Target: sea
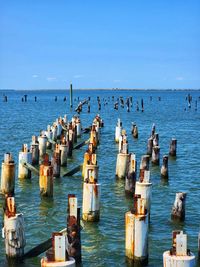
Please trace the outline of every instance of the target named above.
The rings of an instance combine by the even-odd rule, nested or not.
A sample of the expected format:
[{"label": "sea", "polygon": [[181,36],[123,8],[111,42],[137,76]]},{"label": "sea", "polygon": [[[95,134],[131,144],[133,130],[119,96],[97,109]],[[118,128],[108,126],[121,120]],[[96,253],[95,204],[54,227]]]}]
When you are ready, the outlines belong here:
[{"label": "sea", "polygon": [[[15,190],[15,199],[17,207],[17,212],[23,213],[25,224],[26,245],[25,252],[50,238],[53,232],[57,232],[66,227],[67,207],[68,194],[77,194],[79,207],[82,207],[83,181],[81,173],[77,173],[71,177],[62,177],[54,179],[54,199],[45,199],[40,197],[38,177],[33,174],[30,180],[18,180],[18,156],[23,144],[30,144],[32,135],[39,135],[41,130],[46,130],[47,125],[51,125],[57,118],[66,114],[69,120],[76,114],[75,110],[79,102],[90,97],[91,109],[89,114],[87,110],[87,105],[83,106],[80,116],[83,128],[89,127],[97,113],[105,121],[100,133],[100,143],[97,150],[97,159],[99,167],[99,181],[101,185],[101,196],[100,219],[98,223],[83,222],[81,234],[82,248],[82,267],[130,266],[125,257],[125,213],[133,207],[133,199],[125,197],[124,180],[115,179],[115,172],[118,146],[115,142],[115,126],[119,117],[128,137],[129,151],[136,154],[138,171],[141,157],[147,150],[147,141],[151,134],[152,123],[155,123],[156,131],[159,135],[160,155],[160,166],[150,166],[152,190],[151,216],[150,220],[148,245],[149,255],[149,267],[163,267],[163,252],[172,248],[172,230],[181,230],[188,235],[188,247],[198,258],[198,234],[200,230],[200,90],[188,90],[73,90],[73,108],[70,110],[69,95],[69,90],[40,90],[34,91],[0,90],[0,161],[2,162],[5,152],[11,152],[16,163]],[[176,192],[187,192],[185,221],[181,223],[171,221],[171,211]],[[177,138],[177,155],[175,159],[169,158],[169,181],[162,181],[160,174],[160,170],[163,155],[168,155],[171,138]],[[4,240],[0,237],[0,266],[27,267],[39,266],[42,255],[26,260],[22,263],[8,263],[5,256]],[[73,158],[68,160],[68,167],[61,170],[62,174],[82,163],[87,146],[83,146],[79,149],[73,151]],[[114,104],[121,96],[125,101],[129,96],[134,100],[129,112],[119,105],[119,110],[114,109]],[[133,121],[137,124],[139,134],[138,139],[134,139],[131,134],[131,127]],[[3,227],[3,208],[4,198],[0,195],[0,222]],[[83,134],[77,143],[88,139],[90,134]],[[98,110],[97,97],[101,98],[101,110]],[[188,94],[192,97],[191,107],[188,106]],[[27,103],[21,100],[27,94]],[[143,98],[144,111],[141,110],[141,102]],[[5,94],[8,102],[3,101]],[[138,103],[139,110],[135,109]]]}]

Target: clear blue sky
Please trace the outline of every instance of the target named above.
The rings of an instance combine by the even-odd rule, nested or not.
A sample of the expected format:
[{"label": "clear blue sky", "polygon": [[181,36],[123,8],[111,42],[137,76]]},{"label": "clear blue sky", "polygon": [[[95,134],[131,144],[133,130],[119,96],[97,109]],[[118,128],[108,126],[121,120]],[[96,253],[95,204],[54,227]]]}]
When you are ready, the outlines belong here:
[{"label": "clear blue sky", "polygon": [[187,88],[200,88],[200,0],[194,0],[72,0],[0,0],[0,88],[29,89],[49,88],[54,89],[68,87],[71,80],[75,88]]}]

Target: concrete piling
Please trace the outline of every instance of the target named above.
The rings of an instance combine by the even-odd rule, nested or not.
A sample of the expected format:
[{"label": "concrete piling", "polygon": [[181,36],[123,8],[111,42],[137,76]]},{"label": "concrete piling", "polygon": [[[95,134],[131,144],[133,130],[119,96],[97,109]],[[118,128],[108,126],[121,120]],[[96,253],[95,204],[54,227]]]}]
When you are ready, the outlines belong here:
[{"label": "concrete piling", "polygon": [[171,216],[172,220],[184,221],[185,219],[185,205],[186,197],[186,193],[182,192],[177,192],[179,193],[176,193],[175,199],[172,209]]},{"label": "concrete piling", "polygon": [[40,133],[42,134],[38,137],[39,147],[39,151],[40,157],[43,157],[44,154],[46,154],[47,142],[47,137],[44,133]]},{"label": "concrete piling", "polygon": [[67,160],[68,148],[66,140],[63,140],[60,145],[60,163],[62,167],[66,167],[67,165]]},{"label": "concrete piling", "polygon": [[172,234],[172,248],[169,250],[164,252],[163,255],[163,266],[166,267],[175,267],[179,266],[184,267],[195,267],[196,265],[195,260],[195,256],[187,247],[187,236],[185,233],[184,235],[182,231],[173,231]]},{"label": "concrete piling", "polygon": [[126,256],[129,261],[134,262],[134,266],[138,264],[140,266],[146,266],[148,263],[148,214],[146,209],[145,208],[144,203],[144,199],[141,198],[141,196],[135,195],[134,200],[134,206],[133,210],[126,212],[125,217],[125,252]]},{"label": "concrete piling", "polygon": [[81,137],[81,129],[82,129],[81,125],[81,121],[79,117],[77,117],[76,120],[76,125],[77,133],[77,137]]},{"label": "concrete piling", "polygon": [[15,201],[14,197],[6,197],[5,201],[4,220],[4,227],[2,231],[3,236],[5,239],[5,249],[7,258],[21,259],[24,254],[24,248],[26,244],[24,227],[24,223],[23,214],[21,213],[16,213],[16,210]]},{"label": "concrete piling", "polygon": [[34,166],[39,164],[39,144],[37,136],[32,136],[31,150],[32,156],[32,165]]},{"label": "concrete piling", "polygon": [[58,232],[52,234],[52,248],[51,248],[46,252],[46,256],[41,259],[41,267],[76,267],[75,260],[73,257],[69,257],[68,253],[69,245],[66,235],[62,233]]},{"label": "concrete piling", "polygon": [[118,121],[115,129],[115,142],[118,143],[119,141],[119,139],[121,135],[122,127],[122,123],[120,119],[118,117]]},{"label": "concrete piling", "polygon": [[163,161],[161,169],[161,178],[166,179],[168,179],[168,156],[166,155],[163,156]]},{"label": "concrete piling", "polygon": [[19,159],[18,174],[18,178],[23,179],[30,179],[31,177],[31,171],[25,167],[24,168],[24,163],[27,163],[31,164],[32,162],[32,153],[29,151],[27,143],[26,145],[25,143],[22,147],[22,151],[19,152]]},{"label": "concrete piling", "polygon": [[49,149],[53,148],[52,147],[52,144],[49,140],[53,140],[53,135],[52,130],[50,125],[47,126],[47,131],[45,133],[46,135],[48,140],[47,140],[46,148]]},{"label": "concrete piling", "polygon": [[41,165],[40,166],[39,179],[40,195],[43,196],[49,197],[53,197],[53,168],[51,165],[51,161],[50,163],[48,154],[45,154],[43,158],[43,161]]},{"label": "concrete piling", "polygon": [[169,155],[173,157],[176,157],[177,144],[177,140],[174,138],[172,138],[170,144],[170,148]]},{"label": "concrete piling", "polygon": [[127,176],[126,174],[125,181],[125,191],[126,195],[128,195],[133,196],[135,192],[135,186],[136,180],[137,170],[136,155],[134,154],[130,154],[129,156],[128,169]]},{"label": "concrete piling", "polygon": [[55,141],[57,140],[57,124],[56,126],[55,122],[51,128],[52,132],[52,140]]},{"label": "concrete piling", "polygon": [[123,129],[122,134],[119,139],[119,152],[117,156],[116,169],[116,177],[119,178],[125,178],[127,173],[128,164],[129,160],[128,147],[127,135],[126,137],[125,129],[124,131]]},{"label": "concrete piling", "polygon": [[8,153],[4,154],[4,159],[2,163],[1,174],[1,193],[4,194],[14,195],[15,181],[15,163],[12,157],[11,153]]},{"label": "concrete piling", "polygon": [[100,185],[98,182],[98,168],[95,154],[93,154],[92,157],[91,161],[85,166],[85,170],[83,188],[83,197],[82,216],[83,220],[88,221],[99,221],[100,215]]},{"label": "concrete piling", "polygon": [[152,194],[152,183],[150,181],[150,172],[149,170],[145,170],[143,179],[140,178],[140,180],[136,182],[135,189],[135,194],[137,195],[141,195],[141,199],[142,197],[144,200],[144,204],[145,210],[146,208],[149,215],[149,219],[150,217],[151,200]]}]

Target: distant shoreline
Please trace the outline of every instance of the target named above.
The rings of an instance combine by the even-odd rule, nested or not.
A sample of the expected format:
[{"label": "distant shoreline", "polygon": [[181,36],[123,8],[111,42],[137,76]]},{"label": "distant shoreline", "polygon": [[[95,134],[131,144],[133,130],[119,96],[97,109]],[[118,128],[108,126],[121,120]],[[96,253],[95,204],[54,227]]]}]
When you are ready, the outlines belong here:
[{"label": "distant shoreline", "polygon": [[[176,89],[145,89],[129,88],[131,89],[126,88],[122,89],[124,88],[83,88],[77,89],[79,88],[73,88],[74,91],[101,91],[99,90],[106,91],[200,91],[200,87],[199,89],[180,89],[182,88]],[[1,92],[5,92],[20,91],[39,91],[37,92],[42,91],[69,91],[69,88],[64,88],[66,89],[0,89]]]}]

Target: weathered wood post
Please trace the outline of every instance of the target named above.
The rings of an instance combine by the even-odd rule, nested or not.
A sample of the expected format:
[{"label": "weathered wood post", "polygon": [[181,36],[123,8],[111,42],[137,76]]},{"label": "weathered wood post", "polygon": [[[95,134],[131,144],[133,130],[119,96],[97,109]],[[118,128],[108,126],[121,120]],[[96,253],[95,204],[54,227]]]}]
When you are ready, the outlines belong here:
[{"label": "weathered wood post", "polygon": [[159,165],[160,159],[160,147],[158,146],[154,146],[152,152],[152,157],[151,162],[155,165]]},{"label": "weathered wood post", "polygon": [[47,136],[45,134],[41,133],[42,134],[38,137],[39,147],[39,152],[41,158],[45,153],[46,155],[47,141]]},{"label": "weathered wood post", "polygon": [[149,168],[149,163],[150,159],[149,155],[143,155],[141,158],[140,167],[139,180],[142,181],[143,181],[144,177],[144,173],[146,169],[148,172]]},{"label": "weathered wood post", "polygon": [[174,202],[172,209],[171,217],[173,220],[184,221],[185,219],[185,205],[186,197],[186,193],[182,192],[177,192],[179,193],[176,193],[175,201]]},{"label": "weathered wood post", "polygon": [[195,260],[195,256],[187,247],[187,236],[185,233],[184,235],[182,231],[173,231],[172,234],[172,248],[169,250],[164,252],[163,255],[163,266],[168,267],[175,267],[179,266],[184,267],[195,267],[196,265]]},{"label": "weathered wood post", "polygon": [[72,127],[72,122],[71,124],[70,122],[68,131],[67,136],[67,140],[68,150],[67,155],[68,157],[72,157],[73,151],[73,139],[74,139],[73,137],[74,133]]},{"label": "weathered wood post", "polygon": [[118,121],[115,129],[115,142],[118,143],[119,141],[119,139],[121,135],[122,127],[122,123],[120,119],[118,117]]},{"label": "weathered wood post", "polygon": [[137,139],[138,137],[138,129],[136,123],[132,122],[132,128],[131,132],[133,136],[133,137]]},{"label": "weathered wood post", "polygon": [[5,239],[5,246],[6,254],[7,258],[11,258],[20,259],[24,254],[24,248],[26,244],[24,228],[24,224],[23,215],[22,213],[16,213],[16,209],[14,197],[6,197],[5,201],[4,220],[4,227],[2,231],[3,236]]},{"label": "weathered wood post", "polygon": [[169,156],[165,155],[163,157],[163,163],[161,169],[161,178],[166,179],[168,179],[168,157]]},{"label": "weathered wood post", "polygon": [[154,138],[155,130],[156,132],[156,127],[154,123],[153,122],[151,133],[151,137]]},{"label": "weathered wood post", "polygon": [[60,176],[60,169],[61,165],[60,158],[60,145],[58,144],[56,144],[55,151],[54,150],[52,159],[53,173],[53,177],[59,178]]},{"label": "weathered wood post", "polygon": [[127,176],[126,174],[125,181],[125,192],[128,196],[129,195],[133,196],[135,192],[135,185],[136,181],[137,169],[136,155],[131,153],[129,156],[128,169]]},{"label": "weathered wood post", "polygon": [[48,154],[45,154],[43,157],[43,161],[41,165],[40,166],[39,180],[40,194],[41,196],[52,197],[53,197],[53,168],[51,165],[51,161],[50,163]]},{"label": "weathered wood post", "polygon": [[158,133],[154,133],[153,142],[153,147],[158,146],[159,146],[159,134]]},{"label": "weathered wood post", "polygon": [[83,199],[82,216],[83,220],[88,221],[99,221],[100,215],[100,185],[98,182],[98,168],[96,160],[96,156],[94,153],[92,157],[92,162],[88,162],[91,164],[86,165],[83,187]]},{"label": "weathered wood post", "polygon": [[31,164],[32,162],[32,155],[28,148],[28,145],[26,144],[25,143],[22,147],[22,151],[19,152],[19,157],[18,174],[18,178],[23,179],[30,179],[31,177],[31,171],[25,167],[24,168],[24,164],[28,163]]},{"label": "weathered wood post", "polygon": [[39,164],[39,145],[38,141],[37,136],[32,136],[31,150],[30,148],[32,155],[32,165],[34,166]]},{"label": "weathered wood post", "polygon": [[67,234],[69,246],[68,254],[75,259],[76,263],[80,263],[81,261],[81,235],[80,216],[80,208],[78,208],[78,204],[77,197],[73,194],[68,194],[68,208],[67,227]]},{"label": "weathered wood post", "polygon": [[135,190],[135,194],[137,195],[141,195],[141,199],[142,197],[144,200],[144,204],[145,210],[146,208],[149,215],[149,219],[150,217],[151,202],[152,190],[152,183],[150,181],[150,172],[149,170],[145,170],[144,173],[144,177],[140,177],[139,181],[136,182]]},{"label": "weathered wood post", "polygon": [[70,83],[70,108],[74,107],[73,106],[73,92],[72,83]]},{"label": "weathered wood post", "polygon": [[134,200],[134,208],[130,211],[126,212],[125,217],[125,253],[128,260],[137,264],[139,264],[139,266],[146,266],[148,263],[148,214],[146,208],[145,210],[144,200],[139,195],[135,195]]},{"label": "weathered wood post", "polygon": [[169,155],[173,157],[176,157],[177,144],[177,140],[174,138],[172,138],[170,144],[170,148]]},{"label": "weathered wood post", "polygon": [[7,153],[5,154],[4,155],[4,159],[2,163],[1,174],[1,193],[4,194],[14,195],[15,181],[15,163],[12,157],[12,155],[11,153]]},{"label": "weathered wood post", "polygon": [[153,139],[151,136],[148,140],[147,147],[147,156],[148,154],[151,158],[152,154],[153,144]]}]

